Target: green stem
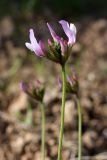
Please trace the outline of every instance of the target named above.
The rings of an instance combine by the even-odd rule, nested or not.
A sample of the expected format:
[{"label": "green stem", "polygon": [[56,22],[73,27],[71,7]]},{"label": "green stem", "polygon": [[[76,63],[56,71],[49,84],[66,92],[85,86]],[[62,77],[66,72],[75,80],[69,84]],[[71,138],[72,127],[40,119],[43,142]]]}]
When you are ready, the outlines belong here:
[{"label": "green stem", "polygon": [[62,99],[61,114],[61,120],[60,124],[61,122],[60,131],[59,139],[58,154],[58,160],[62,160],[62,147],[63,139],[64,125],[64,120],[65,106],[66,92],[66,77],[65,66],[63,66],[62,69],[62,78],[63,82],[62,93]]},{"label": "green stem", "polygon": [[78,116],[78,160],[82,160],[82,113],[81,109],[79,96],[77,96],[77,102]]},{"label": "green stem", "polygon": [[41,108],[41,114],[42,124],[41,128],[42,126],[42,131],[41,136],[42,140],[41,149],[41,160],[45,160],[45,107],[43,102],[42,101]]}]

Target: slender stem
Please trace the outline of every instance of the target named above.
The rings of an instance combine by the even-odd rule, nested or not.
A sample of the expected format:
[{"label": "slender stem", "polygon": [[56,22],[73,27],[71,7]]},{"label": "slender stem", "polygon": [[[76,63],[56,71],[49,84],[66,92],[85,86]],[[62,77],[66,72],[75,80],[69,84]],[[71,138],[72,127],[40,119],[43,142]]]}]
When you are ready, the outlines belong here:
[{"label": "slender stem", "polygon": [[59,141],[58,152],[58,160],[62,160],[62,147],[63,139],[64,125],[64,120],[65,106],[66,92],[66,77],[65,66],[63,66],[62,69],[62,78],[63,82],[62,93],[62,99],[61,114],[61,120],[60,124],[61,122],[60,129]]},{"label": "slender stem", "polygon": [[42,137],[41,151],[41,160],[45,160],[45,107],[43,102],[42,101],[41,108],[41,114],[42,124],[41,129],[42,127],[41,139]]},{"label": "slender stem", "polygon": [[78,160],[82,160],[82,113],[81,109],[79,96],[77,96],[77,102],[78,116]]}]

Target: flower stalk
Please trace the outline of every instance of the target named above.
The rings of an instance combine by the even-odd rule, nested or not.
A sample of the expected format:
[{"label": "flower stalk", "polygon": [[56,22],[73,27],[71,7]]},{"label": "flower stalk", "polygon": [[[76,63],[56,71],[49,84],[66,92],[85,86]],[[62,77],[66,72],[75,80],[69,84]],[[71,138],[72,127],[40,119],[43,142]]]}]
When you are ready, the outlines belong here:
[{"label": "flower stalk", "polygon": [[78,117],[78,160],[82,160],[82,113],[81,109],[79,96],[77,94],[76,99],[77,97],[77,103]]},{"label": "flower stalk", "polygon": [[42,139],[41,144],[41,160],[45,160],[45,139],[46,141],[45,134],[45,119],[46,121],[45,112],[45,107],[43,102],[41,102],[41,120],[42,118],[41,122],[42,120],[41,125],[42,130],[41,137],[41,141]]},{"label": "flower stalk", "polygon": [[58,159],[56,160],[62,160],[62,148],[63,140],[64,126],[64,120],[65,106],[66,92],[66,75],[65,66],[66,65],[62,66],[62,78],[63,82],[62,91],[62,99],[61,114],[61,120],[60,124],[61,122],[60,129],[59,141],[58,152]]}]

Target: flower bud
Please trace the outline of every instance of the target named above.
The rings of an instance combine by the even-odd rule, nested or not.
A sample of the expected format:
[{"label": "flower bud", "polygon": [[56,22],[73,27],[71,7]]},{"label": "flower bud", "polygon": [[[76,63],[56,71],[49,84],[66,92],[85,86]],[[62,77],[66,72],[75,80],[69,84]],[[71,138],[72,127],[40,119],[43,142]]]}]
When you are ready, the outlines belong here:
[{"label": "flower bud", "polygon": [[21,82],[20,85],[21,90],[22,90],[31,97],[37,101],[42,102],[44,95],[45,90],[44,86],[40,81],[36,80],[35,83],[31,84],[33,83]]},{"label": "flower bud", "polygon": [[74,75],[70,75],[72,76],[68,76],[67,79],[67,87],[66,88],[68,93],[76,94],[77,96],[79,89],[79,85],[77,77]]},{"label": "flower bud", "polygon": [[[71,75],[72,76],[67,76],[66,85],[66,92],[70,94],[74,94],[78,95],[79,87],[79,85],[77,76],[74,71],[73,71]],[[58,76],[58,84],[61,90],[62,86],[62,81]]]}]

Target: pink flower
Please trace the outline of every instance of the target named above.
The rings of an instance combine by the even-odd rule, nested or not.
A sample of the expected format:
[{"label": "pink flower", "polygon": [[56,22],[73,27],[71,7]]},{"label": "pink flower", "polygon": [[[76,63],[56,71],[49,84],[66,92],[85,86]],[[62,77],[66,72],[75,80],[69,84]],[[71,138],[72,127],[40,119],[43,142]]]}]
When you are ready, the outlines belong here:
[{"label": "pink flower", "polygon": [[60,44],[61,48],[62,55],[67,54],[64,52],[67,52],[67,48],[70,46],[71,46],[75,43],[76,39],[76,28],[74,24],[70,23],[70,26],[69,23],[67,21],[63,20],[59,21],[60,25],[61,24],[64,31],[68,38],[68,40],[64,40],[63,38],[58,36],[49,24],[48,22],[47,25],[50,31],[52,37],[54,41]]},{"label": "pink flower", "polygon": [[34,52],[38,57],[43,57],[44,55],[44,51],[42,49],[42,43],[40,40],[39,43],[37,41],[34,35],[34,33],[33,29],[30,29],[29,33],[30,32],[29,36],[30,38],[30,43],[26,42],[25,44],[27,48]]},{"label": "pink flower", "polygon": [[66,21],[62,20],[58,22],[61,24],[64,31],[68,38],[68,43],[69,45],[73,45],[75,43],[76,39],[76,31],[77,33],[75,25],[71,23],[70,22],[70,26],[69,23]]},{"label": "pink flower", "polygon": [[[68,38],[68,45],[73,45],[75,43],[76,39],[76,28],[74,24],[70,23],[70,26],[68,22],[66,22],[68,21],[62,20],[58,22],[61,24],[64,31]],[[58,36],[57,36],[55,32],[49,24],[48,22],[47,25],[54,40],[55,41],[59,43],[60,43],[65,40],[62,39],[64,38],[62,38]]]}]

